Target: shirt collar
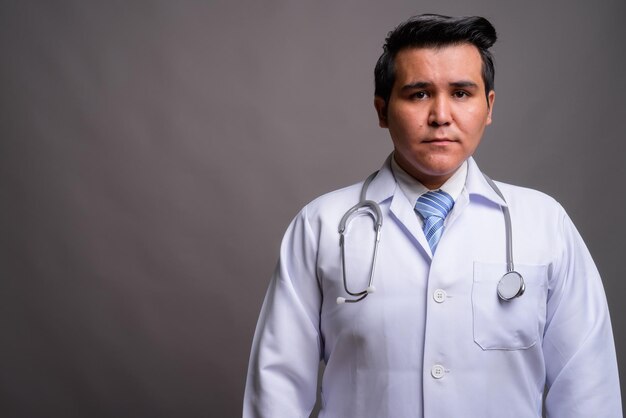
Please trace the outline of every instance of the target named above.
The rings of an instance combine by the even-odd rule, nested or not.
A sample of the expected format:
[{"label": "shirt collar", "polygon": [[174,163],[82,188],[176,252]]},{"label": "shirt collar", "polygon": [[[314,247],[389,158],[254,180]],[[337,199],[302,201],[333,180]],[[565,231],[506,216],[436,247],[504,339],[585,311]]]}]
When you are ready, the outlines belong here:
[{"label": "shirt collar", "polygon": [[[424,185],[413,177],[400,167],[392,156],[390,164],[393,174],[400,188],[410,202],[416,202],[421,195],[429,191]],[[439,189],[447,193],[456,201],[465,186],[468,172],[468,164],[465,160],[460,167],[456,171]]]}]

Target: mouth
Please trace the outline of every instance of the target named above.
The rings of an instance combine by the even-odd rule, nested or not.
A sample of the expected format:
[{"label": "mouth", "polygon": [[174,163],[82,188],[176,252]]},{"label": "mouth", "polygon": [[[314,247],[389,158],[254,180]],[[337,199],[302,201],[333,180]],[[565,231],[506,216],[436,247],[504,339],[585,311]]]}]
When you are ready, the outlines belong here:
[{"label": "mouth", "polygon": [[460,142],[457,140],[452,139],[445,137],[443,138],[437,138],[427,139],[423,141],[422,142],[422,143],[438,145],[442,145]]}]

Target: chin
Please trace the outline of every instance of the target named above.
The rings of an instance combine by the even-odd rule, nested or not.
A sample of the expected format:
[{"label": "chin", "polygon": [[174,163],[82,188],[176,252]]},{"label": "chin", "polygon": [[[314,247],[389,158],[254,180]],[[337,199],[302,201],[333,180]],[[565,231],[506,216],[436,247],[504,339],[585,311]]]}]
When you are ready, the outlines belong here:
[{"label": "chin", "polygon": [[449,150],[442,152],[430,148],[426,150],[409,150],[409,152],[400,153],[396,150],[396,157],[400,154],[400,158],[396,160],[405,170],[417,178],[421,176],[426,176],[436,178],[451,176],[463,163],[467,158],[464,153],[452,152]]}]

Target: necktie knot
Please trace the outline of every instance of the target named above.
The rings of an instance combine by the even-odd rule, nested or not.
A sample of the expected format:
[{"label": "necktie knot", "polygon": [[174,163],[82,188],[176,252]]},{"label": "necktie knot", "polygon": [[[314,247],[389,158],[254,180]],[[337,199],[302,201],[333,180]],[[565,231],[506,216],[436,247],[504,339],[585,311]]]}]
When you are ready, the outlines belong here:
[{"label": "necktie knot", "polygon": [[415,207],[415,211],[420,215],[424,222],[424,233],[433,253],[434,253],[443,232],[444,222],[445,218],[454,205],[454,200],[450,195],[442,190],[430,191],[420,196],[417,201]]}]

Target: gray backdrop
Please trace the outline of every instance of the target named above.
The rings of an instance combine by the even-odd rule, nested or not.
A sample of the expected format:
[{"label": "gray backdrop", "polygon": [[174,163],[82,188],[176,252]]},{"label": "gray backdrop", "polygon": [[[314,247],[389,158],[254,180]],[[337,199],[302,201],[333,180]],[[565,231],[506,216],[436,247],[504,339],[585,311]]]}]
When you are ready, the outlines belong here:
[{"label": "gray backdrop", "polygon": [[476,160],[492,178],[540,189],[556,197],[566,208],[586,240],[604,278],[623,373],[626,366],[626,335],[624,314],[625,160],[625,3],[621,0],[597,1],[505,2],[496,0],[446,1],[239,1],[106,1],[4,1],[0,2],[0,276],[0,414],[4,417],[231,417],[239,416],[249,349],[259,309],[275,263],[282,232],[300,207],[319,194],[358,181],[379,167],[391,149],[387,131],[378,128],[373,105],[373,67],[387,31],[413,13],[432,12],[457,15],[478,14],[492,19],[501,37],[495,47],[497,95],[494,116]]}]

